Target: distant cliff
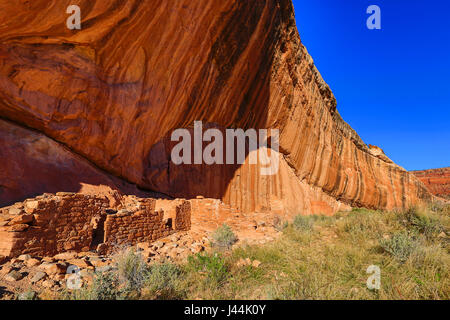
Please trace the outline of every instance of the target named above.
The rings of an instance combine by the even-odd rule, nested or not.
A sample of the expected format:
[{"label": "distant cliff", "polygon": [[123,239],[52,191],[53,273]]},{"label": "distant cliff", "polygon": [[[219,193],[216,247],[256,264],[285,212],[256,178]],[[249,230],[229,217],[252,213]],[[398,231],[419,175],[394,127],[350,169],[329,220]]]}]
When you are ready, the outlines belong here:
[{"label": "distant cliff", "polygon": [[450,199],[450,167],[434,169],[415,171],[411,172],[418,177],[426,186],[430,192],[437,196],[444,198]]}]

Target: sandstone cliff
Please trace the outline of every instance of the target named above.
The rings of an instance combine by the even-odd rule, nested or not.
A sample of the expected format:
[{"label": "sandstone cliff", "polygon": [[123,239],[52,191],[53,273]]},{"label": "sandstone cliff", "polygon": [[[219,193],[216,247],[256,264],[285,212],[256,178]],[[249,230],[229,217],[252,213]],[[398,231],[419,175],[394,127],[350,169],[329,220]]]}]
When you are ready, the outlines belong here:
[{"label": "sandstone cliff", "polygon": [[425,170],[413,171],[411,172],[420,179],[426,186],[431,193],[439,197],[450,199],[450,166],[445,168],[433,169]]},{"label": "sandstone cliff", "polygon": [[146,197],[161,197],[162,195],[140,190],[133,185],[100,170],[83,158],[73,153],[67,148],[38,132],[29,130],[0,119],[0,157],[2,161],[0,175],[0,205],[13,203],[45,193],[56,193],[61,191],[70,192],[77,192],[90,195],[105,196],[110,199],[111,205],[115,205],[120,194],[131,194]]},{"label": "sandstone cliff", "polygon": [[[200,195],[219,199],[242,211],[268,211],[296,213],[332,213],[355,206],[385,209],[405,207],[429,199],[431,195],[416,177],[369,148],[339,115],[335,98],[315,67],[297,32],[291,0],[253,1],[223,0],[200,1],[126,0],[106,1],[78,0],[82,15],[82,29],[70,31],[65,27],[66,9],[74,1],[62,0],[9,1],[0,0],[0,117],[43,134],[78,159],[85,158],[104,180],[105,172],[142,188],[175,197],[191,198]],[[248,164],[238,166],[174,165],[170,160],[169,136],[174,128],[191,127],[196,119],[224,128],[276,128],[280,130],[280,169],[275,176],[260,176],[257,166]],[[38,184],[30,162],[41,146],[30,143],[15,156],[9,151],[1,153],[0,206],[19,200],[14,194],[30,196],[66,187],[55,178],[46,181],[46,174],[40,174]],[[46,170],[45,160],[54,175],[73,182],[69,188],[85,182],[76,165],[70,171],[54,164],[53,157],[60,153],[50,148],[36,170]],[[1,132],[3,148],[24,130],[7,129]]]}]

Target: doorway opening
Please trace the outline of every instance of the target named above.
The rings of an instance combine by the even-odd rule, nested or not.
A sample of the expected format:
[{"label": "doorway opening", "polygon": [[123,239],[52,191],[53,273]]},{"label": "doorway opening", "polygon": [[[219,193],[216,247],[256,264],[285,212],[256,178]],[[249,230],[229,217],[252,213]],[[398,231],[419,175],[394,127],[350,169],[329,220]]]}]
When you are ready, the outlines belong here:
[{"label": "doorway opening", "polygon": [[104,224],[106,219],[106,215],[102,214],[99,218],[95,219],[97,221],[94,221],[92,237],[91,248],[95,250],[98,246],[99,244],[104,243],[104,238],[105,234],[104,229]]}]

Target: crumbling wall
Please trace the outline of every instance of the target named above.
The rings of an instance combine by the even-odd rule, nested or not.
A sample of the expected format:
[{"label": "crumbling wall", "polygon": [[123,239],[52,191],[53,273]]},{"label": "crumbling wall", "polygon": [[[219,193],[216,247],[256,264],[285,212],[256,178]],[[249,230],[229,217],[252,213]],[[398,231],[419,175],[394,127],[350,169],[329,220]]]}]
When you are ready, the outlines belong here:
[{"label": "crumbling wall", "polygon": [[170,219],[174,220],[174,230],[181,231],[190,230],[191,226],[191,201],[187,201],[183,199],[167,200],[169,199],[157,199],[155,205],[156,211],[163,210],[165,215],[166,219]]},{"label": "crumbling wall", "polygon": [[130,211],[131,208],[123,209],[116,213],[109,214],[106,219],[105,224],[105,237],[104,242],[110,247],[132,244],[156,239],[169,234],[172,229],[168,226],[166,227],[163,220],[164,219],[164,215],[163,211],[156,212],[154,209],[155,201],[151,200],[136,206],[133,211]]},{"label": "crumbling wall", "polygon": [[89,250],[92,240],[94,221],[99,218],[104,210],[108,208],[110,202],[105,198],[98,198],[85,195],[69,193],[59,193],[55,195],[45,195],[17,204],[2,211],[2,225],[0,229],[0,254],[7,256],[15,256],[21,254],[29,254],[37,256],[52,255],[69,250],[84,251]]},{"label": "crumbling wall", "polygon": [[187,201],[183,201],[182,203],[177,205],[176,207],[175,228],[178,231],[183,231],[190,230],[191,228],[191,203]]},{"label": "crumbling wall", "polygon": [[135,207],[135,212],[128,209],[121,210],[117,213],[108,215],[105,222],[105,250],[111,252],[116,248],[125,245],[133,245],[141,242],[152,241],[165,237],[177,231],[186,230],[190,230],[191,207],[189,202],[185,200],[178,200],[173,202],[173,208],[175,212],[175,218],[172,214],[166,215],[163,209],[155,210],[155,200],[147,198],[145,202],[141,202],[139,206]]},{"label": "crumbling wall", "polygon": [[35,256],[49,256],[70,250],[85,251],[96,249],[99,244],[109,252],[117,246],[132,245],[141,242],[149,242],[168,235],[179,230],[188,230],[190,226],[190,203],[185,200],[175,202],[175,219],[165,216],[163,210],[155,210],[155,199],[142,199],[132,196],[127,196],[122,198],[117,208],[111,208],[107,197],[97,197],[83,194],[65,193],[58,193],[55,195],[47,194],[0,210],[0,255],[9,256],[17,256],[21,254],[29,254]]}]

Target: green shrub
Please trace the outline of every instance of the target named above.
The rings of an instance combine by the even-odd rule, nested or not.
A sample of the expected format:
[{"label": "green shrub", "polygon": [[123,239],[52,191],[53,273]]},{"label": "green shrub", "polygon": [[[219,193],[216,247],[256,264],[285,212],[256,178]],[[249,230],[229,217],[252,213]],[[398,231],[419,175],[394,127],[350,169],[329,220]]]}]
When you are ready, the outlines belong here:
[{"label": "green shrub", "polygon": [[62,295],[62,299],[75,300],[113,300],[120,299],[122,293],[119,288],[119,283],[116,269],[115,271],[106,272],[102,273],[95,273],[92,284],[88,285],[83,285],[80,289],[72,290],[65,290]]},{"label": "green shrub", "polygon": [[20,300],[37,300],[37,293],[35,291],[31,290],[27,290],[17,296],[17,299]]},{"label": "green shrub", "polygon": [[380,242],[381,247],[387,252],[389,253],[400,261],[405,262],[412,253],[418,249],[419,243],[417,238],[409,233],[404,231],[394,234],[390,239],[382,239]]},{"label": "green shrub", "polygon": [[293,222],[293,225],[296,230],[303,231],[307,232],[312,231],[314,223],[314,217],[312,216],[296,215]]},{"label": "green shrub", "polygon": [[289,226],[289,223],[287,221],[283,220],[277,216],[275,216],[273,222],[273,226],[276,230],[281,232]]},{"label": "green shrub", "polygon": [[118,288],[119,284],[118,277],[116,272],[106,272],[102,273],[96,273],[94,277],[93,283],[89,289],[88,295],[90,300],[115,300],[119,298],[121,294]]},{"label": "green shrub", "polygon": [[226,248],[230,248],[236,241],[237,243],[237,238],[233,231],[232,230],[227,224],[223,224],[222,226],[217,229],[216,230],[213,234],[212,237],[213,238],[212,245],[216,247]]},{"label": "green shrub", "polygon": [[133,248],[129,248],[122,251],[116,254],[114,259],[117,264],[118,279],[121,285],[123,291],[133,293],[137,293],[144,285],[148,277],[148,267],[141,254],[137,253]]},{"label": "green shrub", "polygon": [[119,250],[114,256],[114,261],[117,267],[112,270],[107,272],[95,272],[91,285],[86,285],[77,290],[68,291],[64,294],[66,299],[77,300],[108,300],[131,299],[141,296],[141,290],[146,282],[149,273],[147,265],[141,255],[131,248]]},{"label": "green shrub", "polygon": [[180,294],[176,292],[177,287],[182,273],[181,269],[177,265],[170,263],[158,263],[150,266],[147,282],[147,286],[151,292],[156,294],[158,298],[168,299],[175,298],[181,298]]},{"label": "green shrub", "polygon": [[210,280],[217,284],[221,283],[227,279],[228,275],[228,267],[223,257],[217,253],[211,254],[203,254],[199,253],[195,255],[188,257],[188,267],[198,272],[205,272]]},{"label": "green shrub", "polygon": [[443,231],[444,229],[440,221],[432,217],[424,211],[423,211],[416,207],[412,207],[407,210],[404,214],[405,219],[406,217],[407,224],[415,229],[419,232],[424,234],[426,237],[430,237],[434,234],[436,234]]}]

